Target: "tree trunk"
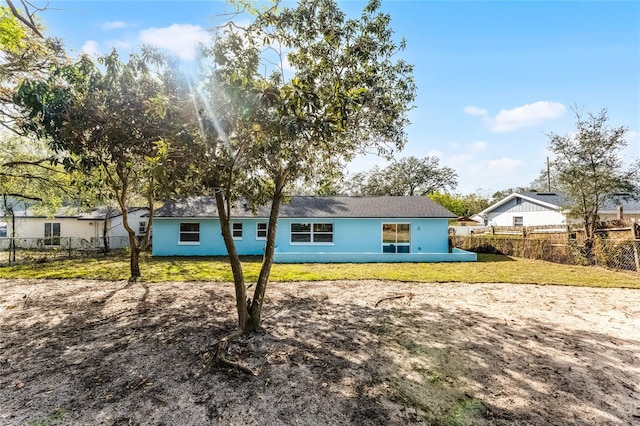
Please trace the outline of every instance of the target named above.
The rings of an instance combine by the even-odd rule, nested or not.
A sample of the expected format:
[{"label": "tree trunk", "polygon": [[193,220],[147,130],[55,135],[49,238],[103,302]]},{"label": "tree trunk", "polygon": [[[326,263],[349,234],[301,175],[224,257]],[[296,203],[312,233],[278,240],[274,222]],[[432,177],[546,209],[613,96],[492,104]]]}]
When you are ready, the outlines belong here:
[{"label": "tree trunk", "polygon": [[272,202],[269,220],[265,250],[263,261],[257,282],[252,303],[250,307],[248,322],[245,328],[246,331],[254,331],[260,328],[262,307],[263,307],[264,297],[269,279],[275,251],[275,240],[277,227],[277,223],[283,198],[284,183],[278,182]]},{"label": "tree trunk", "polygon": [[249,317],[248,312],[248,305],[249,305],[241,262],[238,254],[235,245],[230,227],[230,205],[225,195],[220,191],[216,191],[215,197],[221,229],[233,275],[236,297],[236,303],[238,315],[238,333],[243,334],[247,331],[247,325]]},{"label": "tree trunk", "polygon": [[104,223],[102,232],[103,236],[102,235],[103,241],[103,252],[105,255],[109,253],[110,247],[109,249],[108,232],[108,220],[111,214],[112,210],[109,206],[105,213],[104,219]]},{"label": "tree trunk", "polygon": [[130,258],[130,271],[131,275],[130,280],[135,281],[141,274],[139,265],[139,261],[140,249],[138,248],[135,234],[132,236],[130,233],[129,237],[131,253]]},{"label": "tree trunk", "polygon": [[16,262],[16,245],[15,240],[16,232],[15,213],[12,206],[11,206],[10,211],[11,217],[12,229],[9,248],[9,262]]}]

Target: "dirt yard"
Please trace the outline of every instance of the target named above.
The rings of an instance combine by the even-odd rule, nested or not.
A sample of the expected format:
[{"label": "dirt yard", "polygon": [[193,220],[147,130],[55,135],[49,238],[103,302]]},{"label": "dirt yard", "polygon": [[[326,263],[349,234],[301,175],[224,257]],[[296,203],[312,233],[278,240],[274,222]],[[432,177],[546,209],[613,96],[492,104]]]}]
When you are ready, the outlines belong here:
[{"label": "dirt yard", "polygon": [[370,281],[271,284],[265,305],[264,330],[230,346],[228,357],[242,362],[258,374],[251,376],[211,363],[210,346],[235,327],[233,292],[229,283],[196,283],[128,284],[124,282],[0,280],[0,425],[212,425],[403,425],[415,423],[448,425],[640,425],[640,291],[503,284],[419,284]]}]

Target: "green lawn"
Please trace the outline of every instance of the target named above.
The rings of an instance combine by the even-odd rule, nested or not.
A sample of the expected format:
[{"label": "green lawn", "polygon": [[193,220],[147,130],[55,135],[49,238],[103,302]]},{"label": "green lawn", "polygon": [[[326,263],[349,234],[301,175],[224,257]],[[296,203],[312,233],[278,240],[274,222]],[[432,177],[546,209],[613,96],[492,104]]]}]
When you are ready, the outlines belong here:
[{"label": "green lawn", "polygon": [[[288,282],[318,280],[352,280],[371,279],[422,282],[467,282],[474,283],[491,282],[548,284],[599,287],[615,287],[640,288],[640,278],[638,274],[611,271],[602,268],[562,265],[541,261],[486,254],[479,254],[476,263],[414,263],[392,264],[274,264],[270,280]],[[0,267],[0,278],[34,278],[65,279],[74,278],[108,280],[122,280],[128,278],[128,258],[124,254],[105,258],[89,259],[67,259]],[[160,258],[144,255],[141,260],[142,281],[151,282],[174,281],[231,281],[233,277],[225,257],[170,257]],[[242,262],[247,282],[254,281],[258,275],[261,259],[257,257],[245,257]]]}]

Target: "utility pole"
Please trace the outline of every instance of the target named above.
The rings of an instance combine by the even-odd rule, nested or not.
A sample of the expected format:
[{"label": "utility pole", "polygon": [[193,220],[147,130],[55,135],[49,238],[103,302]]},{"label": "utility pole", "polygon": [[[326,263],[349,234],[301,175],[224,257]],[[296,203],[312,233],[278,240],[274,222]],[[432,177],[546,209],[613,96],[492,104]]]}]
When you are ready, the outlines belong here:
[{"label": "utility pole", "polygon": [[551,184],[550,167],[550,163],[548,155],[547,158],[547,171],[548,189],[549,194],[551,191]]}]

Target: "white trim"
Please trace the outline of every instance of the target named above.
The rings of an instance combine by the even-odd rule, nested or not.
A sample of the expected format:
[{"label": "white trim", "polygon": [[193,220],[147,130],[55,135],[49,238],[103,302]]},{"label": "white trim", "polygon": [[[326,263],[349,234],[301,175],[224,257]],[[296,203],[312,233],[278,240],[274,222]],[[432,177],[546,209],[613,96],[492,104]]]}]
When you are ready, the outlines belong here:
[{"label": "white trim", "polygon": [[[256,240],[266,240],[266,236],[268,232],[268,222],[261,221],[257,221],[259,222],[256,222]],[[265,226],[264,233],[265,231],[265,236],[263,237],[258,236],[259,231],[259,226],[260,224],[264,224]]]},{"label": "white trim", "polygon": [[562,207],[555,204],[550,203],[518,193],[513,193],[508,196],[486,208],[486,209],[476,214],[476,215],[481,216],[486,215],[494,210],[498,207],[508,202],[517,197],[521,198],[530,202],[541,205],[548,208],[552,210],[561,211]]},{"label": "white trim", "polygon": [[[406,247],[405,246],[409,247],[409,253],[413,252],[412,243],[413,239],[412,236],[413,231],[412,229],[413,227],[411,222],[381,222],[381,228],[380,226],[381,234],[381,253],[385,253],[384,250],[385,244],[388,245],[393,244],[391,243],[384,243],[384,225],[409,225],[409,243],[397,243],[397,228],[396,229],[396,242],[392,243],[397,247],[400,246]],[[400,252],[400,253],[396,251],[395,253],[388,253],[391,254],[407,254]]]},{"label": "white trim", "polygon": [[[188,221],[190,222],[178,222],[178,245],[200,245],[201,235],[201,227],[199,222]],[[181,224],[193,224],[197,225],[198,229],[197,233],[198,237],[198,241],[182,241],[181,238],[182,234],[196,235],[196,231],[181,231]]]},{"label": "white trim", "polygon": [[[330,246],[335,245],[335,223],[332,221],[305,221],[295,222],[293,221],[289,223],[289,245],[295,245],[320,246]],[[291,226],[295,224],[302,224],[300,225],[308,224],[310,229],[308,233],[310,240],[309,242],[296,242],[292,241],[292,234],[302,234],[306,235],[308,232],[291,232]],[[317,235],[331,235],[331,242],[314,242],[314,234],[315,236],[314,227],[315,224],[320,225],[331,225],[332,232],[318,232]]]},{"label": "white trim", "polygon": [[[231,222],[231,232],[233,240],[241,240],[243,239],[244,231],[243,222]],[[240,236],[235,236],[234,234],[236,230],[234,225],[239,225]]]}]

